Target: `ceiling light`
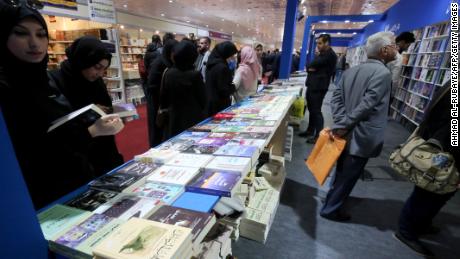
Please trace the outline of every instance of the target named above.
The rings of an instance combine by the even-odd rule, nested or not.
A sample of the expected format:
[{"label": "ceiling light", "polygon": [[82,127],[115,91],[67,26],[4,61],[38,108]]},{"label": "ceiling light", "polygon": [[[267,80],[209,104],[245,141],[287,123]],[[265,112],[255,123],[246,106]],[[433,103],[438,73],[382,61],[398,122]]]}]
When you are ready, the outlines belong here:
[{"label": "ceiling light", "polygon": [[220,29],[220,31],[223,31],[223,29]]},{"label": "ceiling light", "polygon": [[190,23],[190,21],[188,20],[185,22]]},{"label": "ceiling light", "polygon": [[209,25],[206,25],[206,27],[209,27]]},{"label": "ceiling light", "polygon": [[353,31],[353,35],[356,35],[358,33],[354,32]]},{"label": "ceiling light", "polygon": [[252,11],[250,10],[252,9],[247,9],[248,12]]},{"label": "ceiling light", "polygon": [[234,34],[234,32],[230,32],[233,34]]},{"label": "ceiling light", "polygon": [[323,21],[320,22],[322,23],[328,23],[328,21],[327,20],[323,20]]},{"label": "ceiling light", "polygon": [[345,23],[350,23],[350,20],[345,20]]},{"label": "ceiling light", "polygon": [[264,17],[261,17],[262,20],[264,20]]},{"label": "ceiling light", "polygon": [[174,35],[178,34],[174,32],[173,35]]},{"label": "ceiling light", "polygon": [[120,25],[120,28],[123,29],[125,28],[124,25]]},{"label": "ceiling light", "polygon": [[204,14],[203,10],[202,12],[201,10],[201,14]]},{"label": "ceiling light", "polygon": [[169,3],[173,3],[173,0],[169,0]]},{"label": "ceiling light", "polygon": [[239,24],[237,24],[237,27],[239,27]]},{"label": "ceiling light", "polygon": [[127,4],[124,4],[123,7],[126,8],[128,7]]},{"label": "ceiling light", "polygon": [[373,23],[375,21],[371,19],[372,20],[367,21],[370,23]]},{"label": "ceiling light", "polygon": [[157,30],[154,32],[157,34],[161,33]]},{"label": "ceiling light", "polygon": [[338,35],[341,35],[341,32],[338,32]]},{"label": "ceiling light", "polygon": [[139,29],[140,32],[143,32],[143,29]]},{"label": "ceiling light", "polygon": [[166,15],[164,13],[160,13],[162,14],[160,15],[164,17]]},{"label": "ceiling light", "polygon": [[222,19],[222,21],[225,21],[225,19]]}]

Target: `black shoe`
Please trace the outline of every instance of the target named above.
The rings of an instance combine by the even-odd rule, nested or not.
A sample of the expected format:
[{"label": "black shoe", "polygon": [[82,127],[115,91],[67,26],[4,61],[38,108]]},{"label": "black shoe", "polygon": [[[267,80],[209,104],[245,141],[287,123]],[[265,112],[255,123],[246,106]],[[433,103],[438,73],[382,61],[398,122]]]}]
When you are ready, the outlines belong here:
[{"label": "black shoe", "polygon": [[308,137],[313,135],[312,132],[311,132],[307,130],[307,131],[302,132],[297,135],[300,137]]},{"label": "black shoe", "polygon": [[420,232],[420,235],[435,235],[441,232],[441,229],[438,227],[431,225],[431,226],[424,230]]},{"label": "black shoe", "polygon": [[410,248],[415,252],[418,254],[427,258],[434,258],[434,254],[419,241],[417,240],[410,240],[401,235],[400,233],[396,232],[393,235],[393,237]]},{"label": "black shoe", "polygon": [[311,136],[307,138],[306,143],[311,144],[315,144],[318,138],[318,136]]},{"label": "black shoe", "polygon": [[332,221],[341,222],[347,222],[351,220],[351,216],[347,214],[341,213],[336,213],[334,214],[329,215],[325,214],[320,214],[320,216],[324,218]]}]

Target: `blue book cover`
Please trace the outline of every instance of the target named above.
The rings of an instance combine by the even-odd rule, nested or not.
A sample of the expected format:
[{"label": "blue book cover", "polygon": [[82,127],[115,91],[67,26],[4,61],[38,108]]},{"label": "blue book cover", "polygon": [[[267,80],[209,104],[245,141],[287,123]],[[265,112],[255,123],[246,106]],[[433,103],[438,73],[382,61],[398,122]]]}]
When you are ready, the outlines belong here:
[{"label": "blue book cover", "polygon": [[213,155],[230,156],[247,157],[252,158],[254,155],[258,150],[259,149],[255,146],[249,146],[233,144],[227,144],[218,149]]},{"label": "blue book cover", "polygon": [[204,212],[208,213],[211,212],[215,205],[218,201],[220,197],[219,196],[211,195],[196,193],[188,192],[184,192],[172,205],[172,206],[180,208],[188,209],[196,211]]},{"label": "blue book cover", "polygon": [[240,175],[232,173],[225,172],[211,171],[207,171],[197,176],[190,184],[186,186],[186,190],[192,192],[208,194],[221,196],[228,197],[232,197],[232,191],[238,183],[241,177]]}]

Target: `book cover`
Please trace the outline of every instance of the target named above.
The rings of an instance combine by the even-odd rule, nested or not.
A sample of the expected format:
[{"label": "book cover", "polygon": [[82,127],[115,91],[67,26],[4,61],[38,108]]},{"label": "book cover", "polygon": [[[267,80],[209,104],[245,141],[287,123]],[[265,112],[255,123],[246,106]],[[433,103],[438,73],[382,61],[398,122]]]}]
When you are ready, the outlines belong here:
[{"label": "book cover", "polygon": [[154,199],[159,200],[165,204],[171,204],[185,191],[184,187],[177,185],[166,184],[150,182],[148,182],[143,185],[133,190],[133,194],[140,196]]},{"label": "book cover", "polygon": [[273,129],[272,127],[262,127],[254,126],[250,126],[248,127],[247,127],[243,130],[240,132],[257,133],[270,133],[274,130]]},{"label": "book cover", "polygon": [[251,125],[252,126],[271,127],[274,127],[276,125],[277,121],[260,120],[256,120],[252,122]]},{"label": "book cover", "polygon": [[158,200],[156,200],[140,197],[135,195],[125,194],[120,194],[114,198],[94,211],[94,213],[101,214],[105,215],[109,217],[118,218],[123,220],[127,220],[133,217],[145,218],[152,214],[158,207],[162,203]]},{"label": "book cover", "polygon": [[131,103],[122,103],[118,104],[113,104],[113,112],[123,118],[124,117],[136,117],[140,116],[138,115],[136,107]]},{"label": "book cover", "polygon": [[194,144],[195,144],[195,140],[189,139],[174,138],[162,143],[159,147],[158,145],[157,149],[162,150],[170,150],[177,151],[181,152],[187,149]]},{"label": "book cover", "polygon": [[142,178],[141,176],[132,175],[128,174],[122,174],[118,173],[118,174],[105,175],[89,183],[90,187],[94,189],[103,190],[107,190],[117,192],[121,192],[125,189],[136,183],[136,182]]},{"label": "book cover", "polygon": [[214,138],[227,140],[227,141],[234,138],[235,137],[237,133],[220,133],[214,132],[210,134],[209,134],[207,138]]},{"label": "book cover", "polygon": [[267,141],[263,139],[248,139],[238,138],[234,138],[227,143],[230,144],[240,145],[251,146],[255,146],[259,148],[259,149],[263,149],[265,146],[265,144]]},{"label": "book cover", "polygon": [[251,164],[251,160],[250,158],[240,157],[231,157],[221,156],[217,156],[205,167],[205,171],[223,171],[236,173],[240,175],[246,175],[246,173],[250,170]]},{"label": "book cover", "polygon": [[212,211],[213,208],[220,198],[219,196],[199,193],[188,192],[186,191],[171,205],[175,207],[188,209],[196,211],[205,212],[207,213]]},{"label": "book cover", "polygon": [[267,139],[271,136],[270,135],[269,133],[254,133],[242,132],[244,133],[239,133],[234,137],[245,139]]},{"label": "book cover", "polygon": [[185,149],[184,153],[201,154],[213,154],[222,146],[214,145],[200,145],[197,144],[193,145],[186,150]]},{"label": "book cover", "polygon": [[200,167],[183,167],[164,165],[156,170],[148,177],[147,181],[152,182],[171,184],[184,186],[199,173]]},{"label": "book cover", "polygon": [[139,161],[145,163],[153,163],[164,164],[178,154],[179,154],[179,152],[174,150],[162,150],[154,148],[152,148],[146,152],[145,153],[140,155],[136,155],[134,158],[135,161]]},{"label": "book cover", "polygon": [[51,123],[52,125],[48,128],[48,132],[50,132],[70,121],[73,120],[80,125],[87,127],[91,126],[96,121],[100,118],[107,114],[104,111],[94,104],[89,105],[84,107],[71,113],[60,118],[56,120]]},{"label": "book cover", "polygon": [[203,132],[189,131],[185,131],[183,132],[174,138],[175,139],[181,139],[197,141],[203,138],[206,138],[209,134],[209,132]]},{"label": "book cover", "polygon": [[50,240],[56,239],[56,234],[69,228],[83,220],[89,217],[91,213],[86,211],[62,205],[58,204],[38,214],[38,218],[40,226],[43,232],[45,239]]},{"label": "book cover", "polygon": [[134,161],[120,169],[115,172],[114,174],[118,174],[119,173],[137,176],[142,177],[146,176],[150,174],[159,167],[159,165],[151,163],[145,163],[137,161]]},{"label": "book cover", "polygon": [[180,153],[172,159],[165,164],[168,165],[173,166],[194,167],[204,168],[213,158],[213,156],[211,155],[197,154],[184,153]]},{"label": "book cover", "polygon": [[104,204],[113,198],[117,195],[117,193],[90,189],[90,190],[87,191],[79,195],[73,199],[65,203],[64,205],[84,210],[92,212],[93,211],[103,204]]},{"label": "book cover", "polygon": [[73,227],[63,235],[57,238],[54,242],[69,247],[74,248],[81,244],[93,234],[101,229],[111,221],[113,220],[113,218],[100,214],[94,214],[79,224]]},{"label": "book cover", "polygon": [[211,131],[214,132],[243,132],[246,128],[247,127],[241,126],[218,126]]},{"label": "book cover", "polygon": [[215,216],[213,214],[201,212],[196,211],[187,209],[164,205],[159,208],[155,213],[151,215],[148,219],[151,220],[171,225],[180,226],[192,229],[192,240],[195,244],[195,242],[200,243],[207,233],[202,233],[206,228],[209,232],[210,227],[216,222]]},{"label": "book cover", "polygon": [[254,146],[247,146],[241,145],[227,144],[218,149],[214,154],[216,155],[225,156],[231,156],[246,157],[253,158],[254,156],[258,151],[258,147]]},{"label": "book cover", "polygon": [[201,132],[210,132],[217,127],[218,127],[218,125],[210,124],[207,124],[203,125],[197,125],[189,129],[190,131]]},{"label": "book cover", "polygon": [[186,186],[186,190],[190,192],[194,192],[215,195],[227,197],[232,197],[232,192],[236,185],[240,182],[241,176],[237,174],[225,172],[211,171],[207,171],[197,176],[190,184]]},{"label": "book cover", "polygon": [[226,144],[229,141],[223,138],[208,138],[210,137],[202,139],[196,143],[199,145],[205,145],[222,146]]},{"label": "book cover", "polygon": [[175,226],[144,219],[132,218],[122,225],[94,248],[93,253],[96,257],[124,259],[137,259],[154,258],[158,259],[175,258],[188,258],[182,254],[187,252],[191,253],[191,248],[192,244],[191,239],[192,235],[190,229],[178,226]]}]

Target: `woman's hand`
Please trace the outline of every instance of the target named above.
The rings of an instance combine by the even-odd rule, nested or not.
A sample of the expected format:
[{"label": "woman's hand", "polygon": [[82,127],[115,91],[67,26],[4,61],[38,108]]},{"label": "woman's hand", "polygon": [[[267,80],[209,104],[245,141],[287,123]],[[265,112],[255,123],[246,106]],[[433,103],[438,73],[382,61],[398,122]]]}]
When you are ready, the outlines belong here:
[{"label": "woman's hand", "polygon": [[124,125],[119,115],[115,114],[111,114],[102,117],[99,119],[92,125],[88,128],[88,130],[92,137],[114,135],[118,133],[123,129]]}]

